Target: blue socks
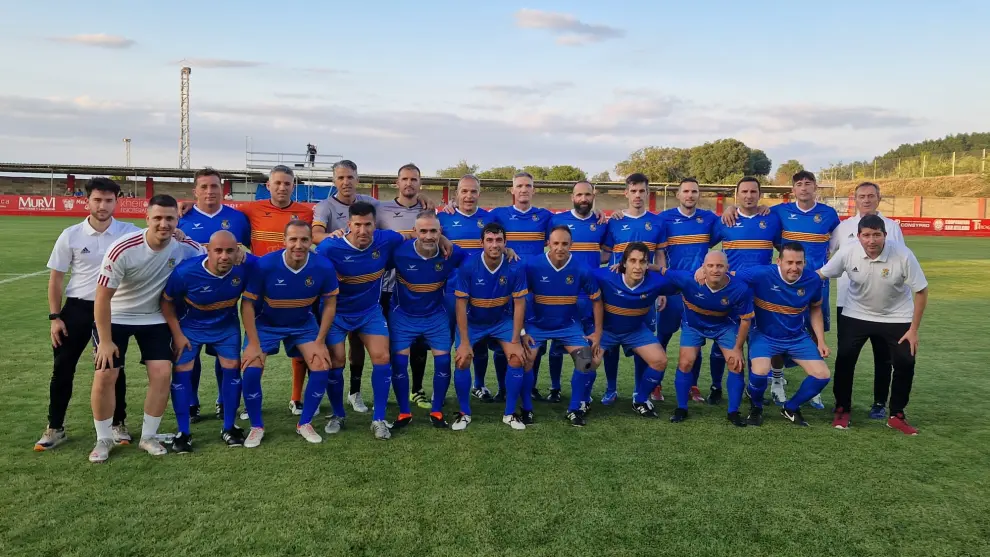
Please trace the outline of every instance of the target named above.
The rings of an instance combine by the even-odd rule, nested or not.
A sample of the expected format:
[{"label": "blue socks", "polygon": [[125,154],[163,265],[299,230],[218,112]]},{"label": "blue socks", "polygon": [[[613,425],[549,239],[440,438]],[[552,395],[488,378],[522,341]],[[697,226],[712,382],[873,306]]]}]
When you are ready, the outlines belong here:
[{"label": "blue socks", "polygon": [[387,364],[373,365],[371,378],[372,382],[373,396],[373,421],[385,420],[386,414],[386,408],[389,395],[391,380],[391,366]]},{"label": "blue socks", "polygon": [[726,366],[726,361],[722,352],[718,345],[717,341],[713,341],[710,353],[710,369],[712,384],[716,389],[721,389]]},{"label": "blue socks", "polygon": [[251,427],[264,427],[261,413],[262,409],[262,395],[261,384],[262,368],[258,367],[249,367],[244,370],[242,383],[245,406],[249,416]]},{"label": "blue socks", "polygon": [[692,386],[697,386],[700,375],[702,359],[701,356],[701,352],[700,349],[697,357],[691,371],[692,379]]},{"label": "blue socks", "polygon": [[561,389],[561,383],[563,363],[563,356],[559,354],[551,354],[549,357],[549,370],[551,385],[550,389],[560,391]]},{"label": "blue socks", "polygon": [[451,382],[451,357],[449,353],[445,355],[434,356],[434,368],[432,406],[431,412],[442,412],[443,405]]},{"label": "blue socks", "polygon": [[[539,346],[534,362],[533,367],[530,373],[533,375],[532,385],[535,386],[537,382],[539,372],[543,357],[547,351],[545,349],[546,345],[545,343]],[[531,388],[526,389],[531,391]]]},{"label": "blue socks", "polygon": [[744,381],[742,372],[738,373],[729,372],[726,382],[726,386],[728,393],[728,407],[727,411],[730,413],[738,411],[742,400],[744,385]]},{"label": "blue socks", "polygon": [[498,391],[504,394],[507,392],[506,387],[506,377],[508,366],[507,358],[505,356],[501,351],[496,351],[493,358],[494,362],[494,366],[496,374],[498,387]]},{"label": "blue socks", "polygon": [[748,389],[751,401],[754,407],[759,408],[763,408],[763,399],[768,383],[768,375],[758,375],[751,372],[749,376],[749,380]]},{"label": "blue socks", "polygon": [[223,407],[223,428],[225,431],[234,427],[241,396],[241,380],[239,368],[222,368],[223,382],[221,391]]},{"label": "blue socks", "polygon": [[485,379],[489,358],[489,354],[487,341],[477,342],[473,347],[474,355],[473,359],[474,375],[474,386],[479,389],[485,386]]},{"label": "blue socks", "polygon": [[783,407],[792,412],[799,410],[800,406],[822,392],[829,382],[829,379],[819,379],[808,375],[801,384],[798,390],[787,402]]},{"label": "blue socks", "polygon": [[201,361],[198,353],[194,362],[194,366],[192,370],[188,372],[182,372],[190,374],[190,388],[191,392],[186,396],[190,406],[200,406],[198,392],[201,380]]},{"label": "blue socks", "polygon": [[592,393],[593,387],[597,378],[597,370],[592,370],[592,371],[585,373],[586,383],[584,391],[584,401],[590,404],[592,401]]},{"label": "blue socks", "polygon": [[506,371],[505,383],[506,387],[506,392],[505,415],[514,414],[524,382],[524,370],[520,367],[508,367]]},{"label": "blue socks", "polygon": [[530,372],[524,372],[523,381],[520,392],[521,398],[522,411],[533,411],[532,395],[532,391],[535,385],[536,378],[535,369]]},{"label": "blue socks", "polygon": [[634,386],[638,388],[642,381],[643,375],[648,367],[643,359],[638,356],[639,355],[633,354],[634,372]]},{"label": "blue socks", "polygon": [[658,385],[662,382],[664,376],[664,372],[647,367],[643,374],[643,376],[637,386],[634,398],[634,403],[645,403],[650,393]]},{"label": "blue socks", "polygon": [[344,386],[343,367],[330,369],[327,387],[327,392],[331,405],[334,416],[341,418],[346,417],[344,402]]},{"label": "blue socks", "polygon": [[[470,369],[459,369],[454,371],[454,378],[455,390],[459,407],[459,411],[470,416],[471,378]],[[440,409],[436,400],[436,394],[434,394],[434,411],[439,413]]]},{"label": "blue socks", "polygon": [[604,356],[604,365],[607,384],[606,388],[606,392],[616,392],[617,388],[617,381],[618,369],[621,347],[614,347],[608,350],[607,350]]},{"label": "blue socks", "polygon": [[[217,405],[223,402],[222,392],[223,386],[224,375],[224,371],[220,363],[219,358],[214,358],[214,366],[215,376],[217,384],[218,390]],[[198,400],[198,393],[197,398]]]},{"label": "blue socks", "polygon": [[173,407],[176,417],[178,432],[188,435],[190,434],[190,394],[192,390],[191,383],[191,371],[185,372],[173,372],[171,386],[170,384]]},{"label": "blue socks", "polygon": [[571,388],[571,396],[568,411],[575,411],[579,410],[587,392],[588,378],[589,373],[583,373],[574,368],[570,384]]},{"label": "blue socks", "polygon": [[686,372],[678,369],[675,376],[675,388],[678,407],[686,410],[688,406],[688,402],[692,385],[693,376],[690,370]]},{"label": "blue socks", "polygon": [[399,409],[399,414],[410,414],[410,381],[408,371],[409,356],[401,354],[393,354],[391,357],[391,374],[392,388],[394,392]]},{"label": "blue socks", "polygon": [[310,370],[307,382],[305,388],[302,413],[299,421],[299,425],[303,425],[311,423],[316,411],[326,392],[329,378],[329,371],[324,370],[318,371]]}]

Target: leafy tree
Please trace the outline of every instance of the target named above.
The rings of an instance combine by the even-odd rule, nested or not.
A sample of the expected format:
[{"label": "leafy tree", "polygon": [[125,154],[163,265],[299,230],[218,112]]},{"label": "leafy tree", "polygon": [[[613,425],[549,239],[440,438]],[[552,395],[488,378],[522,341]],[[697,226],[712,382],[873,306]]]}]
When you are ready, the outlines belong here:
[{"label": "leafy tree", "polygon": [[585,172],[579,168],[569,165],[556,165],[547,169],[544,179],[548,181],[557,182],[575,182],[579,180],[584,180],[588,177]]},{"label": "leafy tree", "polygon": [[477,174],[478,178],[483,179],[511,180],[515,174],[519,171],[515,166],[501,166],[482,171]]},{"label": "leafy tree", "polygon": [[769,175],[772,165],[771,161],[763,151],[759,149],[751,150],[745,174],[759,176],[765,176]]},{"label": "leafy tree", "polygon": [[678,148],[650,146],[641,149],[631,154],[629,158],[616,164],[615,171],[619,176],[626,176],[638,172],[645,174],[654,183],[671,182],[676,182],[689,175],[690,150]]},{"label": "leafy tree", "polygon": [[531,165],[522,167],[522,171],[526,172],[532,175],[534,180],[541,181],[545,180],[549,169],[546,167]]},{"label": "leafy tree", "polygon": [[466,174],[472,174],[476,172],[479,167],[476,165],[469,165],[466,160],[461,159],[457,165],[443,169],[437,170],[437,176],[443,178],[459,178]]},{"label": "leafy tree", "polygon": [[608,182],[612,181],[609,171],[603,171],[599,173],[592,176],[589,180],[593,183],[599,183]]},{"label": "leafy tree", "polygon": [[774,177],[774,184],[789,184],[792,176],[798,172],[804,169],[803,165],[798,161],[794,159],[791,159],[778,167]]},{"label": "leafy tree", "polygon": [[691,149],[690,164],[691,174],[702,183],[720,183],[728,177],[739,172],[746,172],[750,164],[751,149],[739,140],[729,138],[717,140]]}]

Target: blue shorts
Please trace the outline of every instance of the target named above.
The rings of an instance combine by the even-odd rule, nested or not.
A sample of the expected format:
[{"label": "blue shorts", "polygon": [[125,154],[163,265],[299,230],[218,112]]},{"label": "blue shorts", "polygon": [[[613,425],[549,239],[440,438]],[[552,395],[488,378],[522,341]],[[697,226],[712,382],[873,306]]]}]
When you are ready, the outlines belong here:
[{"label": "blue shorts", "polygon": [[658,343],[657,339],[654,333],[647,328],[645,324],[638,329],[631,332],[618,334],[605,330],[602,335],[601,346],[604,350],[619,346],[625,349],[627,352],[639,347]]},{"label": "blue shorts", "polygon": [[336,315],[327,338],[327,345],[332,346],[344,342],[350,333],[354,333],[368,335],[389,336],[388,324],[382,313],[381,306],[376,304],[367,312],[358,316],[352,316]]},{"label": "blue shorts", "polygon": [[[825,333],[830,331],[830,284],[828,279],[823,279],[822,299],[822,303],[821,307],[823,316],[824,328]],[[810,311],[806,315],[806,325],[809,331],[812,331]]]},{"label": "blue shorts", "polygon": [[816,345],[809,336],[803,336],[799,338],[787,340],[773,338],[754,329],[749,336],[749,359],[764,358],[770,358],[778,355],[787,357],[793,360],[823,360]]},{"label": "blue shorts", "polygon": [[658,338],[670,338],[681,326],[683,315],[683,302],[682,295],[668,295],[666,298],[666,305],[663,310],[657,313],[656,333]]},{"label": "blue shorts", "polygon": [[553,340],[551,353],[558,354],[563,354],[563,347],[570,346],[588,346],[588,342],[584,337],[584,332],[581,325],[573,321],[569,326],[563,328],[553,329],[544,329],[532,324],[527,324],[525,328],[526,333],[531,336],[537,345],[539,345],[549,340]]},{"label": "blue shorts", "polygon": [[[481,340],[512,342],[513,332],[513,323],[512,319],[505,319],[496,323],[488,325],[472,324],[468,323],[468,331],[472,345],[476,344]],[[460,330],[455,331],[455,339],[454,343],[455,347],[460,345]]]},{"label": "blue shorts", "polygon": [[706,344],[706,339],[711,339],[716,342],[718,346],[724,349],[729,350],[734,349],[737,338],[738,326],[733,323],[718,329],[703,331],[690,326],[686,323],[682,323],[679,345],[682,347],[695,347],[700,348]]},{"label": "blue shorts", "polygon": [[430,348],[434,350],[449,351],[451,346],[451,338],[450,323],[446,313],[442,311],[426,316],[415,316],[407,314],[400,309],[396,308],[390,311],[389,322],[389,329],[390,347],[392,352],[399,352],[409,348],[417,338],[423,337]]},{"label": "blue shorts", "polygon": [[[315,316],[310,316],[308,320],[300,326],[286,327],[269,326],[259,321],[256,325],[262,351],[267,355],[278,354],[280,343],[284,345],[288,357],[301,357],[297,347],[302,344],[315,341],[319,333],[319,328],[316,322]],[[248,341],[246,335],[243,342],[243,347],[247,347]]]},{"label": "blue shorts", "polygon": [[209,329],[183,328],[183,333],[189,341],[190,348],[185,349],[176,361],[174,365],[183,365],[196,359],[202,346],[206,346],[208,354],[232,360],[240,360],[241,332],[239,325],[235,327],[227,327],[216,329]]}]

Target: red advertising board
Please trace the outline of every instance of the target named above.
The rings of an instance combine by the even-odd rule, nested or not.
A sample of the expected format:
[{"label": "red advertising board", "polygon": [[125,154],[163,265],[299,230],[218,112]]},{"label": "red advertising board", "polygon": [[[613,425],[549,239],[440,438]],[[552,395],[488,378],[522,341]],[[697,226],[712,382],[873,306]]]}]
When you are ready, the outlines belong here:
[{"label": "red advertising board", "polygon": [[[11,195],[0,195],[0,215],[45,216],[75,216],[84,217],[88,215],[86,199],[82,197]],[[915,217],[893,217],[900,225],[904,235],[990,237],[990,219],[931,218]],[[147,200],[142,198],[120,198],[114,215],[119,218],[142,218],[146,215]],[[247,202],[232,201],[224,203],[235,208]]]}]

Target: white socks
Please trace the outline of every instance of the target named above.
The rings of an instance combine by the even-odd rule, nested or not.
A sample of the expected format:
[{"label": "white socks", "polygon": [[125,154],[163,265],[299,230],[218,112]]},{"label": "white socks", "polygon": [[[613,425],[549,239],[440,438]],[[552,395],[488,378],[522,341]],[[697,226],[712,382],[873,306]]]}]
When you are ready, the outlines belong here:
[{"label": "white socks", "polygon": [[104,420],[98,420],[94,419],[94,423],[98,440],[103,439],[113,440],[112,425],[112,418]]},{"label": "white socks", "polygon": [[157,435],[158,428],[162,419],[162,416],[155,417],[145,413],[143,420],[141,436],[142,439],[152,438]]}]

